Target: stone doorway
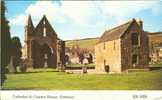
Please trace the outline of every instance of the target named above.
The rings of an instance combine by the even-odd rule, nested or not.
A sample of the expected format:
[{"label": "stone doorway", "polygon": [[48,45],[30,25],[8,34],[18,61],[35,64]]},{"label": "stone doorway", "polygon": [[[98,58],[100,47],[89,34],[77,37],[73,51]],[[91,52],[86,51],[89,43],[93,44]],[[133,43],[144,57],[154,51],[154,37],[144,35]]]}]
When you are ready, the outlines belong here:
[{"label": "stone doorway", "polygon": [[56,52],[54,52],[52,47],[48,46],[48,44],[44,44],[43,46],[42,44],[42,49],[43,59],[42,57],[43,61],[43,65],[44,63],[43,67],[48,68],[46,67],[51,68],[56,67],[55,64],[56,57],[55,59],[54,55],[56,55],[54,53]]},{"label": "stone doorway", "polygon": [[54,52],[54,49],[49,46],[49,45],[45,43],[42,45],[38,44],[37,42],[33,41],[32,44],[32,56],[33,68],[56,68],[56,60],[57,62],[56,58],[57,59],[55,55],[56,55],[56,52]]},{"label": "stone doorway", "polygon": [[106,64],[106,60],[104,58],[104,68],[105,72],[109,73],[110,69],[109,65]]}]

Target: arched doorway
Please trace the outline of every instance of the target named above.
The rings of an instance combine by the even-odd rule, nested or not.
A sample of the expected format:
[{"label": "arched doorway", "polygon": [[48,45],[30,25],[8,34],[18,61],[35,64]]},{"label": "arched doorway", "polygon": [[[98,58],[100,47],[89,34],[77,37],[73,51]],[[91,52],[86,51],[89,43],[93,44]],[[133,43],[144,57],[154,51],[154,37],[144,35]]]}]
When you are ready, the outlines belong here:
[{"label": "arched doorway", "polygon": [[31,43],[31,47],[32,55],[31,53],[32,57],[32,60],[33,68],[42,68],[44,63],[42,62],[43,54],[41,52],[41,45],[40,45],[34,40],[33,39]]},{"label": "arched doorway", "polygon": [[105,72],[109,73],[110,71],[110,66],[106,64],[106,60],[104,58],[104,68]]},{"label": "arched doorway", "polygon": [[43,55],[42,59],[43,65],[43,67],[54,68],[56,68],[55,63],[56,63],[55,60],[56,62],[56,57],[53,55],[55,55],[55,51],[54,53],[52,46],[51,48],[48,44],[43,44],[41,47],[41,51]]}]

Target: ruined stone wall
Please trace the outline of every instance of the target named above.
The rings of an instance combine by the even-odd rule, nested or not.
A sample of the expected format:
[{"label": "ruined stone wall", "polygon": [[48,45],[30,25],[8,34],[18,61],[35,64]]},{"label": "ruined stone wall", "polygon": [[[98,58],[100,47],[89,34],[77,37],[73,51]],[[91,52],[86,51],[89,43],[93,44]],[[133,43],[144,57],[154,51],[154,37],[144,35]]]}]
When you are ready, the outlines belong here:
[{"label": "ruined stone wall", "polygon": [[[56,56],[57,54],[56,49],[57,51],[56,43],[51,43],[46,41],[40,40],[44,43],[41,44],[37,41],[39,40],[33,40],[31,50],[32,48],[32,53],[33,67],[36,68],[43,68],[46,61],[47,63],[47,67],[54,68],[58,67],[57,66],[57,56]],[[46,54],[47,58],[45,58],[45,56]]]},{"label": "ruined stone wall", "polygon": [[145,32],[148,34],[149,40],[149,52],[150,62],[153,62],[162,61],[160,58],[162,58],[162,54],[161,56],[160,52],[161,54],[160,50],[161,51],[159,47],[162,47],[162,33],[158,32],[160,33],[156,32],[158,33],[149,33]]},{"label": "ruined stone wall", "polygon": [[149,40],[149,44],[150,46],[156,44],[162,44],[162,32],[160,33],[161,32],[157,33],[145,33],[148,34]]},{"label": "ruined stone wall", "polygon": [[[29,17],[27,26],[25,28],[25,43],[24,50],[23,50],[25,54],[24,53],[24,57],[27,57],[25,58],[31,61],[28,61],[32,63],[31,66],[35,68],[40,68],[44,67],[45,63],[47,62],[47,67],[56,68],[59,61],[64,63],[63,59],[64,57],[64,52],[65,46],[63,42],[60,44],[57,42],[61,40],[59,39],[58,38],[56,33],[48,21],[45,15],[44,15],[40,22],[38,24],[34,29],[34,26],[32,25],[32,21],[30,17]],[[48,57],[45,57],[46,56]]]},{"label": "ruined stone wall", "polygon": [[57,58],[58,60],[57,61],[58,65],[57,66],[65,65],[65,41],[59,40],[57,42]]},{"label": "ruined stone wall", "polygon": [[61,64],[65,66],[65,41],[61,41],[61,45],[60,58]]},{"label": "ruined stone wall", "polygon": [[[110,69],[109,70],[110,73],[120,73],[121,71],[121,55],[120,51],[121,53],[120,49],[121,51],[120,44],[120,39],[116,39],[118,40],[108,41],[104,43],[100,43],[95,46],[95,50],[96,62],[95,61],[96,65],[96,69],[95,67],[96,71],[98,71],[105,72],[105,66],[109,66]],[[105,48],[104,46],[105,44]]]}]

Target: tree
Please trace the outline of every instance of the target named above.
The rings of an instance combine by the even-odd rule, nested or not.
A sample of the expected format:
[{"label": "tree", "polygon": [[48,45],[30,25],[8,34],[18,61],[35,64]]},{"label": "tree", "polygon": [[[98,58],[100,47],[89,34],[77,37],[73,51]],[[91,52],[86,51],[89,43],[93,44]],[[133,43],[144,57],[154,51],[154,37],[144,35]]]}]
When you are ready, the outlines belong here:
[{"label": "tree", "polygon": [[11,53],[10,52],[11,41],[9,29],[9,24],[8,26],[9,21],[6,20],[5,16],[5,12],[6,10],[4,1],[1,1],[0,4],[1,2],[0,6],[1,4],[1,37],[0,35],[1,41],[1,86],[2,86],[6,78],[5,74],[6,66],[9,64],[10,60]]},{"label": "tree", "polygon": [[11,45],[12,49],[11,55],[12,57],[13,65],[15,72],[17,72],[16,68],[19,64],[20,65],[22,53],[21,49],[22,47],[20,41],[21,40],[17,37],[13,37],[12,40],[12,47]]},{"label": "tree", "polygon": [[81,53],[77,56],[79,56],[79,61],[82,65],[83,63],[84,58],[85,58],[83,53]]}]

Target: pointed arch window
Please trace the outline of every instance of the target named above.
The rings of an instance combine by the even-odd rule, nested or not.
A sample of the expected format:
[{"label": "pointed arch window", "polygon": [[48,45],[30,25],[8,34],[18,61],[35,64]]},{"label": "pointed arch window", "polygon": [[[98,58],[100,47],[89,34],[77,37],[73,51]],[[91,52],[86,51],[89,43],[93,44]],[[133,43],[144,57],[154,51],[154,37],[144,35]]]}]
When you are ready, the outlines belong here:
[{"label": "pointed arch window", "polygon": [[50,47],[52,55],[54,53],[53,50],[53,49],[54,48]]},{"label": "pointed arch window", "polygon": [[132,64],[135,65],[139,63],[139,56],[137,54],[133,54],[135,55],[132,55]]},{"label": "pointed arch window", "polygon": [[139,38],[139,34],[137,33],[132,33],[131,37],[132,43],[132,45],[139,45],[139,41],[140,43],[139,39],[140,40]]},{"label": "pointed arch window", "polygon": [[47,34],[46,33],[45,21],[44,19],[43,24],[44,24],[43,31],[43,37],[46,37]]}]

